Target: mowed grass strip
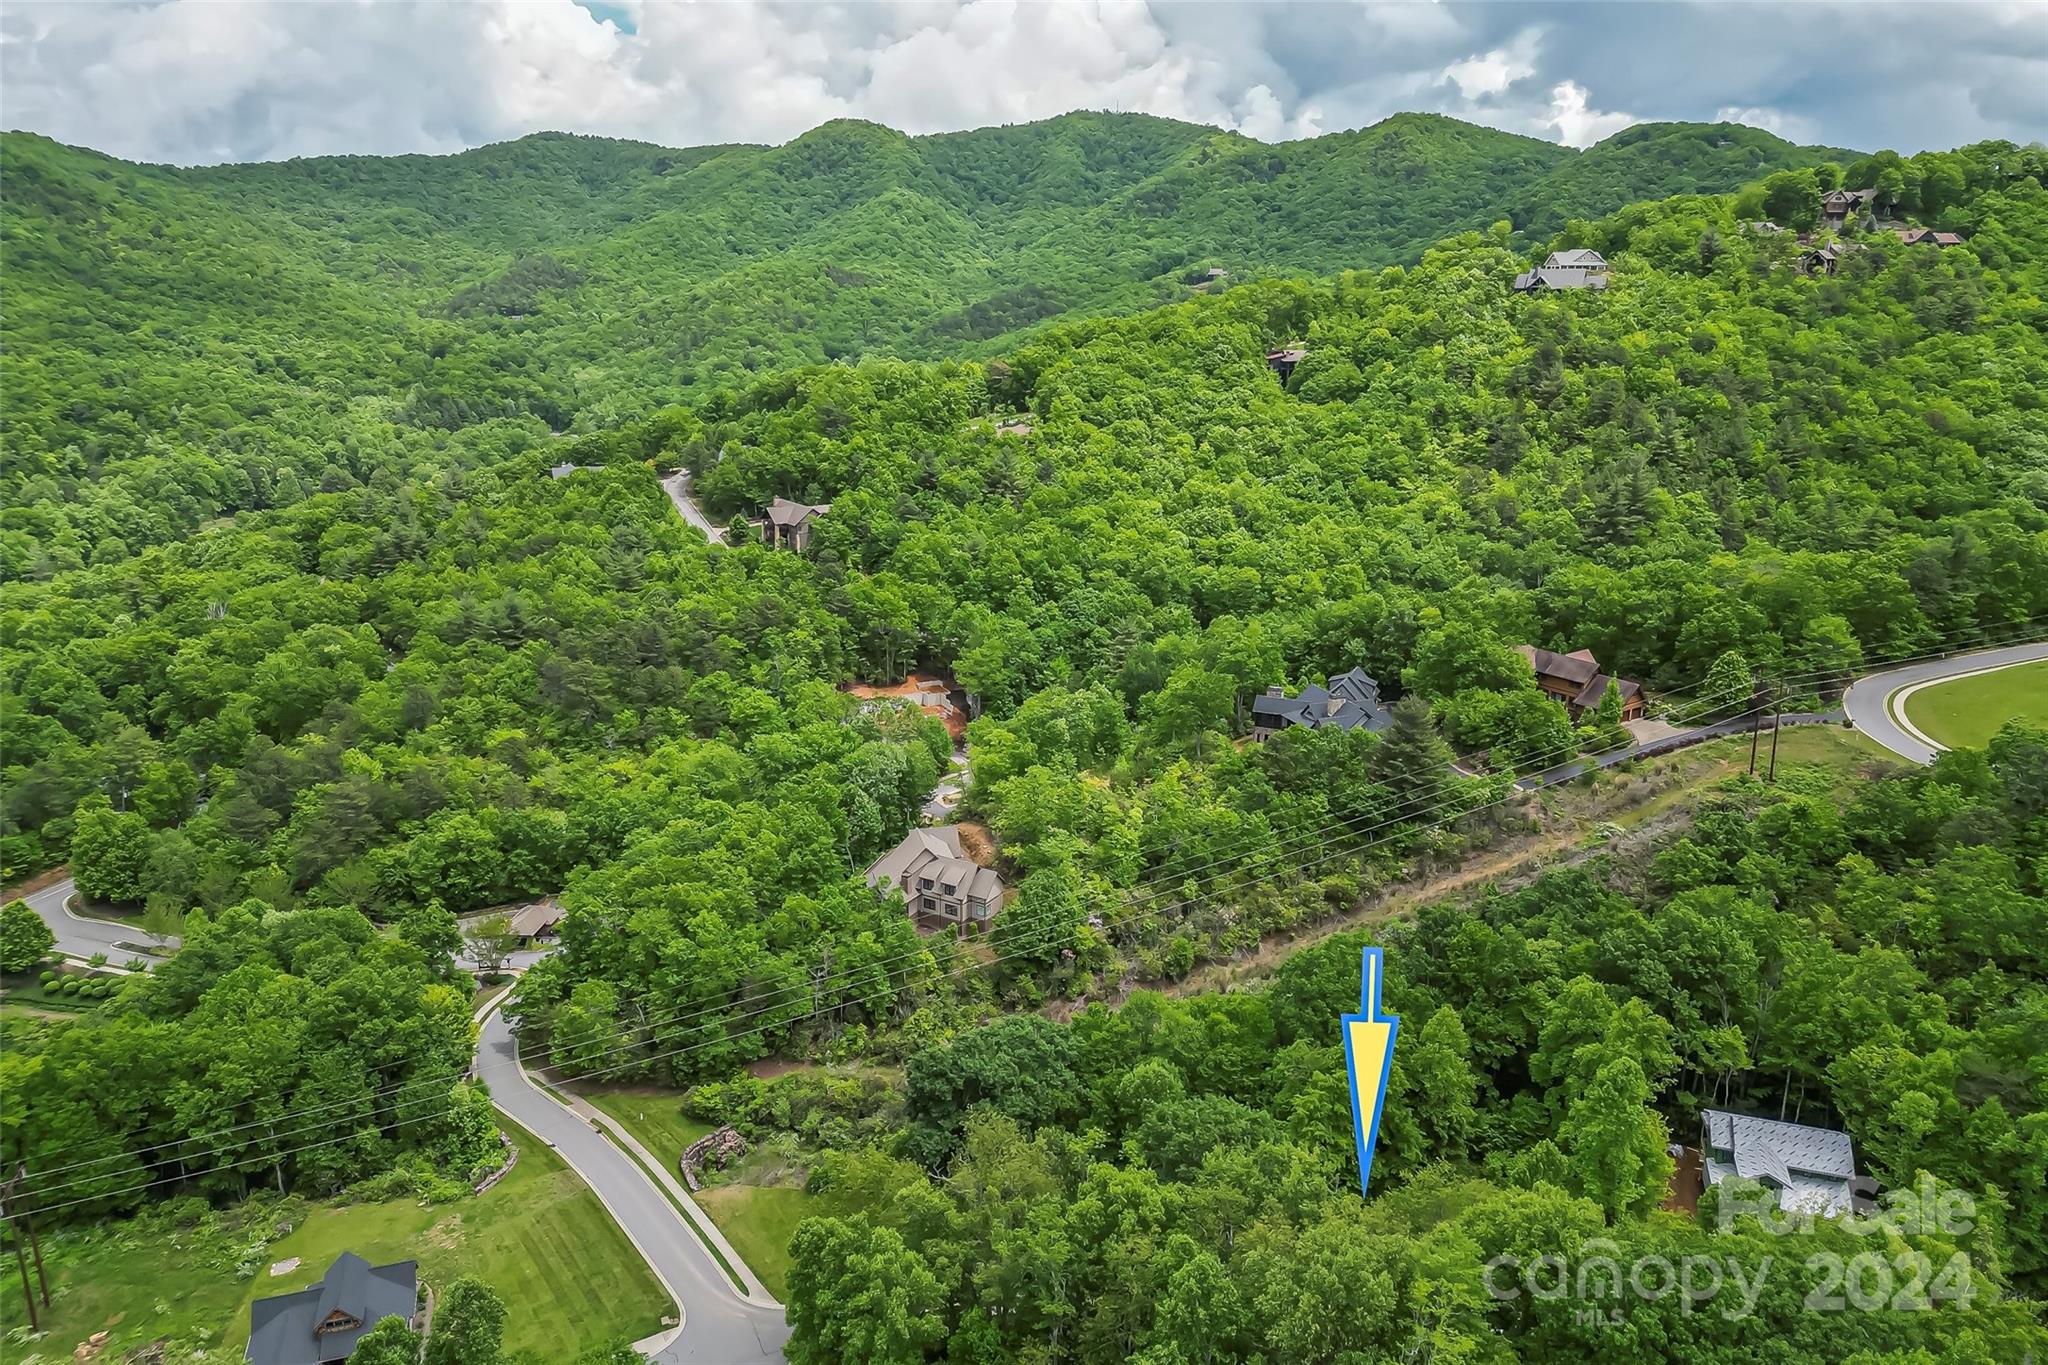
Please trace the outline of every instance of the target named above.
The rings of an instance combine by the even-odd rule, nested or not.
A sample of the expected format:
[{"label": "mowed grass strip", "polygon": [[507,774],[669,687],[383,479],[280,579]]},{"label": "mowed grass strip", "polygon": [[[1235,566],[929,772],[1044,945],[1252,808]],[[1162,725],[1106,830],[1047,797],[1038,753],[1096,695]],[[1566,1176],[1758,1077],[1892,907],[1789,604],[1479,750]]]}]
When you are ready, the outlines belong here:
[{"label": "mowed grass strip", "polygon": [[1942,683],[1913,692],[1904,702],[1905,719],[1937,743],[1950,748],[1984,747],[2006,722],[2017,719],[2048,726],[2048,659]]},{"label": "mowed grass strip", "polygon": [[[777,1300],[785,1297],[789,1265],[788,1244],[797,1224],[806,1217],[835,1216],[855,1211],[857,1205],[830,1195],[813,1194],[798,1186],[747,1183],[760,1177],[758,1160],[748,1159],[731,1172],[706,1172],[710,1184],[691,1198],[714,1223]],[[673,1170],[683,1148],[712,1131],[712,1126],[682,1115],[680,1091],[644,1086],[578,1086],[579,1095],[622,1126]]]},{"label": "mowed grass strip", "polygon": [[777,1299],[786,1301],[788,1275],[790,1266],[789,1241],[797,1226],[804,1218],[841,1216],[858,1210],[858,1204],[827,1194],[814,1194],[793,1186],[764,1186],[736,1183],[711,1186],[693,1196]]},{"label": "mowed grass strip", "polygon": [[676,1164],[685,1148],[713,1131],[712,1125],[685,1116],[681,1110],[681,1092],[660,1087],[611,1085],[578,1085],[574,1087],[577,1095],[614,1120],[660,1160],[671,1174],[677,1174]]}]

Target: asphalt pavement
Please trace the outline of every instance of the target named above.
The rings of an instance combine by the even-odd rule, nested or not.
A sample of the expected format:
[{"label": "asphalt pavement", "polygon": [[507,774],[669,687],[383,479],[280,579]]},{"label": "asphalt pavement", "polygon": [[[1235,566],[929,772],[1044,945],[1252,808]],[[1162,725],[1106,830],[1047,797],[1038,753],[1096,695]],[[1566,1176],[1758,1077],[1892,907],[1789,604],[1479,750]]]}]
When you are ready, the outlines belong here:
[{"label": "asphalt pavement", "polygon": [[780,1305],[743,1299],[701,1241],[645,1172],[619,1147],[532,1082],[517,1063],[513,1030],[495,1011],[483,1021],[478,1047],[478,1074],[489,1084],[494,1103],[508,1116],[547,1143],[583,1177],[683,1309],[682,1330],[651,1357],[664,1365],[736,1365],[780,1361],[789,1332]]},{"label": "asphalt pavement", "polygon": [[1897,694],[1929,684],[2048,658],[2048,641],[1961,654],[1888,670],[1857,679],[1843,699],[1844,709],[1859,731],[1915,764],[1931,764],[1941,749],[1892,714],[1891,699]]}]

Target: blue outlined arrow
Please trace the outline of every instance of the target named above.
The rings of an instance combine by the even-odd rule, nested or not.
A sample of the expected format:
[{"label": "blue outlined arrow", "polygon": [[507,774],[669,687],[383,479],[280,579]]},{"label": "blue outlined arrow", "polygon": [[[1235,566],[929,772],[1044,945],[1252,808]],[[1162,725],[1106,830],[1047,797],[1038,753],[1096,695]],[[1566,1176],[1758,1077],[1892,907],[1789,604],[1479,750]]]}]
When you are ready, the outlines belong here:
[{"label": "blue outlined arrow", "polygon": [[1400,1019],[1381,1009],[1383,950],[1378,947],[1363,948],[1361,975],[1361,1013],[1341,1016],[1354,1119],[1362,1196],[1369,1192],[1370,1175]]}]

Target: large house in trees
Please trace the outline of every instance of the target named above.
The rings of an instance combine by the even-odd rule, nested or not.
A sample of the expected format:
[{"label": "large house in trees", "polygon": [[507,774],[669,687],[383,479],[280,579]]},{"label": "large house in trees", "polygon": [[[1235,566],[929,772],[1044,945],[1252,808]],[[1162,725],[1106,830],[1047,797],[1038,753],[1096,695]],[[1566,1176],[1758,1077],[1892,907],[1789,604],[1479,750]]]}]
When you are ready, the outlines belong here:
[{"label": "large house in trees", "polygon": [[1821,217],[1824,225],[1839,229],[1852,217],[1876,209],[1880,194],[1875,188],[1853,190],[1837,188],[1826,192],[1821,197]]},{"label": "large house in trees", "polygon": [[1566,705],[1574,721],[1597,708],[1603,699],[1610,680],[1619,688],[1621,703],[1621,718],[1624,722],[1639,719],[1645,714],[1645,700],[1640,684],[1631,679],[1613,678],[1601,670],[1592,652],[1582,649],[1563,655],[1522,643],[1513,648],[1532,664],[1540,690]]},{"label": "large house in trees", "polygon": [[252,1365],[322,1365],[348,1360],[360,1338],[384,1318],[399,1317],[417,1329],[419,1316],[416,1260],[374,1267],[356,1254],[345,1252],[329,1268],[323,1280],[299,1292],[260,1299],[251,1304],[251,1334],[244,1358]]},{"label": "large house in trees", "polygon": [[1332,677],[1327,687],[1310,684],[1290,698],[1277,684],[1252,702],[1252,739],[1262,742],[1289,727],[1384,731],[1391,722],[1391,714],[1381,702],[1379,683],[1360,668]]},{"label": "large house in trees", "polygon": [[1608,287],[1608,264],[1599,252],[1588,249],[1574,249],[1550,254],[1542,266],[1517,275],[1512,287],[1515,292],[1530,293],[1561,289],[1574,290],[1588,289],[1601,290]]},{"label": "large house in trees", "polygon": [[866,873],[867,884],[885,895],[893,887],[902,890],[910,914],[920,931],[950,928],[962,933],[984,933],[1010,893],[998,872],[977,863],[964,852],[958,825],[913,829],[896,847],[871,864]]},{"label": "large house in trees", "polygon": [[1718,1110],[1702,1111],[1701,1149],[1703,1186],[1712,1187],[1731,1177],[1753,1180],[1774,1191],[1781,1210],[1830,1217],[1847,1212],[1851,1206],[1855,1168],[1852,1139],[1844,1132]]},{"label": "large house in trees", "polygon": [[811,505],[794,502],[778,496],[771,501],[762,524],[764,537],[769,545],[802,553],[809,548],[817,519],[830,512],[831,504]]},{"label": "large house in trees", "polygon": [[1896,230],[1896,235],[1901,242],[1908,245],[1931,245],[1941,248],[1963,245],[1964,238],[1954,232],[1941,232],[1923,228],[1903,228]]}]

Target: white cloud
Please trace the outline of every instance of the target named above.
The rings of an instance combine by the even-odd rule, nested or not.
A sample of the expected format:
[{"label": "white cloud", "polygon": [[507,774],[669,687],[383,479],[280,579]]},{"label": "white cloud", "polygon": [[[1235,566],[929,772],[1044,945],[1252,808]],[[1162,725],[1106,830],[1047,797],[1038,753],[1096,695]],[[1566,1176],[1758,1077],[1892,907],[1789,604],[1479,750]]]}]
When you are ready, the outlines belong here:
[{"label": "white cloud", "polygon": [[1818,140],[1817,135],[1809,120],[1772,107],[1750,106],[1723,106],[1714,113],[1713,121],[1738,123],[1765,130],[1791,141],[1804,143]]},{"label": "white cloud", "polygon": [[749,5],[515,0],[353,2],[146,0],[100,4],[10,0],[0,10],[0,121],[135,158],[189,162],[347,152],[446,151],[547,128],[635,137],[670,144],[785,140],[833,116],[866,117],[915,133],[1038,118],[1076,108],[1139,110],[1285,139],[1366,123],[1402,109],[1432,110],[1580,146],[1640,118],[1739,117],[1802,139],[1907,150],[1989,136],[2037,137],[2048,83],[2048,29],[2035,5],[1847,7],[1832,0],[1785,8],[1764,45],[1720,6],[1587,6],[1532,0],[1522,4],[1290,3],[1091,0],[759,0]]},{"label": "white cloud", "polygon": [[1575,148],[1588,146],[1639,121],[1634,114],[1595,111],[1589,106],[1590,93],[1574,81],[1567,79],[1553,88],[1547,126],[1556,129],[1560,141]]},{"label": "white cloud", "polygon": [[1539,29],[1524,29],[1512,43],[1450,64],[1443,69],[1440,80],[1455,85],[1464,100],[1473,101],[1505,93],[1510,86],[1535,74],[1541,35]]}]

